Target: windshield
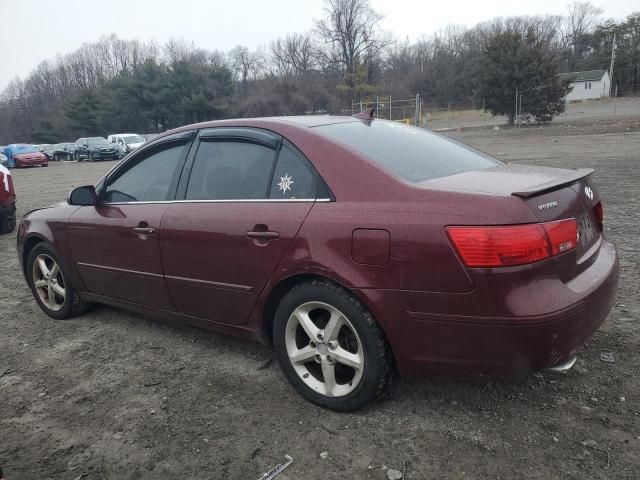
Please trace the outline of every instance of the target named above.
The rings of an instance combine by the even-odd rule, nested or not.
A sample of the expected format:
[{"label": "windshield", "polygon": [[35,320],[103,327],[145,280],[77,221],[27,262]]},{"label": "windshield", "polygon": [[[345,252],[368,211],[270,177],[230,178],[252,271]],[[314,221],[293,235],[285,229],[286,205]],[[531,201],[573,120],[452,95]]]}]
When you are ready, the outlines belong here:
[{"label": "windshield", "polygon": [[16,146],[12,147],[13,152],[17,154],[28,153],[37,153],[38,151],[34,146],[28,145],[19,145],[21,146]]},{"label": "windshield", "polygon": [[132,136],[127,136],[123,137],[125,143],[130,144],[142,143],[145,141],[141,136],[137,135],[130,135]]},{"label": "windshield", "polygon": [[110,146],[106,139],[102,138],[88,138],[87,141],[88,145],[95,146]]},{"label": "windshield", "polygon": [[314,127],[317,132],[343,144],[364,155],[392,173],[407,181],[419,182],[474,170],[491,168],[503,163],[498,160],[444,137],[419,128],[384,120],[375,120],[370,122],[358,121],[347,123],[338,123]]}]

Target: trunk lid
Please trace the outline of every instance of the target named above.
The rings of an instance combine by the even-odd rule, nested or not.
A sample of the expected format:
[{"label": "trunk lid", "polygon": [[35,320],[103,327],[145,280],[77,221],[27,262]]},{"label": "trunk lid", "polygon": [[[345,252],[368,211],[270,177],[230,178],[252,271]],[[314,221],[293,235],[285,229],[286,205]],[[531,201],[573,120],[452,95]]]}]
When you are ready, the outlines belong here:
[{"label": "trunk lid", "polygon": [[[469,172],[422,182],[421,186],[428,188],[464,191],[516,198],[525,203],[542,223],[575,217],[578,228],[577,248],[554,258],[558,266],[562,278],[568,280],[578,274],[589,266],[599,248],[602,235],[596,219],[595,207],[600,200],[598,193],[591,180],[592,169],[574,170],[512,164],[506,164],[494,168]],[[500,218],[496,218],[496,225],[501,224]]]}]

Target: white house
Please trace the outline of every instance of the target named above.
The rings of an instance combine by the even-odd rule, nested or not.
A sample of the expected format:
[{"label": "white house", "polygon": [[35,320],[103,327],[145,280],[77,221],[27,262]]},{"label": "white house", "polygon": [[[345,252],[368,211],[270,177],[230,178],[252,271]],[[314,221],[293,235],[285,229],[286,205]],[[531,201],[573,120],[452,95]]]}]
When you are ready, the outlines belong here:
[{"label": "white house", "polygon": [[575,101],[604,98],[610,96],[610,89],[611,81],[608,70],[591,70],[593,71],[572,72],[559,74],[560,80],[569,80],[572,88],[566,99],[568,102]]}]

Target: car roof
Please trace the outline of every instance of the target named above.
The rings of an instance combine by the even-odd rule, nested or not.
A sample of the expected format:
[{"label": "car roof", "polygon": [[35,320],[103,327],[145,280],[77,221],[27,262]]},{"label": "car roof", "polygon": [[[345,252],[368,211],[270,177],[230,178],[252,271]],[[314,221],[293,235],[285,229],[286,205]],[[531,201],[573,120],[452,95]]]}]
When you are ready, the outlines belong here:
[{"label": "car roof", "polygon": [[306,115],[302,116],[259,117],[251,118],[243,118],[219,120],[210,121],[182,126],[162,133],[157,135],[162,136],[189,130],[221,127],[225,126],[234,127],[249,127],[268,128],[271,126],[292,126],[305,129],[325,125],[358,122],[364,120],[353,117],[324,115]]}]

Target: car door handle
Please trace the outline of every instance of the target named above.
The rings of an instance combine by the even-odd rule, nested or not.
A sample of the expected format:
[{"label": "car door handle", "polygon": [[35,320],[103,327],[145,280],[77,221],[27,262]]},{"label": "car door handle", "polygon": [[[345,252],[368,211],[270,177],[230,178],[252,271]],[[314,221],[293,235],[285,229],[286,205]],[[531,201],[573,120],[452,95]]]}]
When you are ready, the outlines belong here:
[{"label": "car door handle", "polygon": [[279,233],[274,231],[247,231],[246,234],[247,237],[252,239],[267,240],[274,240],[280,237]]},{"label": "car door handle", "polygon": [[153,234],[155,231],[155,229],[151,227],[135,227],[133,228],[134,232],[135,232],[139,234]]}]

